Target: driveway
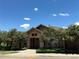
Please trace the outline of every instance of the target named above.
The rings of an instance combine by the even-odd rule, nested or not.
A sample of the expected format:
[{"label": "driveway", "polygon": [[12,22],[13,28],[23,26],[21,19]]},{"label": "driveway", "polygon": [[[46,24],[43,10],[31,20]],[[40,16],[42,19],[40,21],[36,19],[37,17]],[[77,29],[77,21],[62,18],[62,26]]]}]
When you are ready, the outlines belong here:
[{"label": "driveway", "polygon": [[36,56],[32,57],[30,56],[28,57],[0,57],[0,59],[79,59],[79,56],[38,56],[34,57]]},{"label": "driveway", "polygon": [[0,59],[79,59],[79,55],[75,54],[71,55],[73,54],[58,54],[54,53],[50,54],[36,54],[36,50],[25,50],[23,51],[19,51],[19,53],[8,54],[3,56],[0,56]]},{"label": "driveway", "polygon": [[31,56],[29,55],[34,56],[36,55],[36,50],[31,49],[27,49],[29,50],[18,51],[18,53],[7,54],[4,56],[13,56],[17,57],[22,56],[22,57]]}]

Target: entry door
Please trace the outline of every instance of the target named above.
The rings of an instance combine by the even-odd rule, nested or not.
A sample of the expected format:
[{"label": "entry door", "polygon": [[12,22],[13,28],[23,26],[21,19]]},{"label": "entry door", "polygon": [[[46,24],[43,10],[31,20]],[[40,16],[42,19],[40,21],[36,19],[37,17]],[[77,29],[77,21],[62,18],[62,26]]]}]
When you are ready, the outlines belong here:
[{"label": "entry door", "polygon": [[35,38],[34,43],[34,48],[37,48],[35,49],[39,48],[40,43],[39,42],[39,38]]},{"label": "entry door", "polygon": [[31,38],[30,41],[30,48],[35,49],[39,48],[40,44],[39,42],[39,38]]},{"label": "entry door", "polygon": [[30,43],[29,41],[30,45],[30,49],[31,48],[35,47],[33,46],[34,44],[34,39],[32,38],[30,38]]}]

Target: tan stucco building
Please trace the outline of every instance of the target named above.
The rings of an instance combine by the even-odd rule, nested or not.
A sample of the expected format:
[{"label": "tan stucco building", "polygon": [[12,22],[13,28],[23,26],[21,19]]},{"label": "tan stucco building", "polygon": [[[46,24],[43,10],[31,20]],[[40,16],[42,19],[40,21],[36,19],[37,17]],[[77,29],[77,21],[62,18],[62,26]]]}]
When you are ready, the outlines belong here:
[{"label": "tan stucco building", "polygon": [[43,25],[39,25],[39,26],[35,28],[31,28],[28,32],[27,30],[28,35],[27,46],[29,48],[43,48],[44,46],[44,44],[41,38],[42,34],[43,36],[42,30],[45,30],[47,27]]},{"label": "tan stucco building", "polygon": [[[34,49],[39,48],[43,48],[48,47],[47,42],[44,42],[42,38],[42,37],[44,34],[43,35],[43,30],[47,29],[48,27],[41,24],[42,25],[37,26],[36,28],[32,28],[28,31],[27,32],[28,36],[27,43],[27,48],[31,48]],[[57,40],[54,40],[53,43],[53,48],[56,44]]]}]

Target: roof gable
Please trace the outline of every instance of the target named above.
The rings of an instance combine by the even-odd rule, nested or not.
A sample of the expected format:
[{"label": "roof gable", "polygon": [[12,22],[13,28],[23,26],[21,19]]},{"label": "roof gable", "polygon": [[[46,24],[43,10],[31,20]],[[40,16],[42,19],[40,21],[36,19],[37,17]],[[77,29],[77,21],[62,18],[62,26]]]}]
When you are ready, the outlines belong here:
[{"label": "roof gable", "polygon": [[35,28],[32,28],[28,31],[26,32],[28,33],[34,30],[40,33],[42,32],[40,30]]},{"label": "roof gable", "polygon": [[40,25],[36,27],[36,28],[40,30],[40,29],[45,28],[45,29],[49,27],[46,26],[41,24]]}]

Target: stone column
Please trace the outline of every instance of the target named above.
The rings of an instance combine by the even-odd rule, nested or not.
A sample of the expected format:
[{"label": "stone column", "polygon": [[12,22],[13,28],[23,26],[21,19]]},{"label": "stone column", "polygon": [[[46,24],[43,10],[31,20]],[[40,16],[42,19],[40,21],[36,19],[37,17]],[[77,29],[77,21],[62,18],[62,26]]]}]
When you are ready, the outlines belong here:
[{"label": "stone column", "polygon": [[28,38],[27,43],[27,48],[30,48],[30,38]]},{"label": "stone column", "polygon": [[40,48],[43,48],[44,46],[44,44],[42,40],[40,38]]}]

